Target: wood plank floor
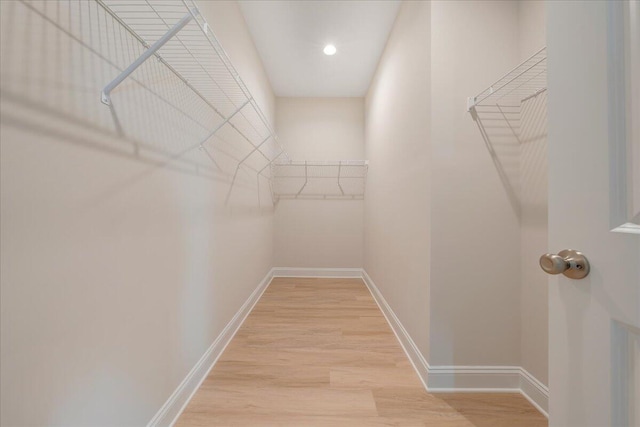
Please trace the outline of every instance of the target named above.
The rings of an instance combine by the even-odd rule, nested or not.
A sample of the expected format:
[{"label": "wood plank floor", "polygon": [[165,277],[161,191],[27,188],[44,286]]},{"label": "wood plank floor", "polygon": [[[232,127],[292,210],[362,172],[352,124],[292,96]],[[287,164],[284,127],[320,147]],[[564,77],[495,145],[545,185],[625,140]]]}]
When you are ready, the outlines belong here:
[{"label": "wood plank floor", "polygon": [[426,392],[377,305],[360,279],[322,279],[276,278],[271,284],[197,392],[178,421],[176,426],[357,426],[536,427],[547,426],[547,420],[519,394],[431,394]]}]

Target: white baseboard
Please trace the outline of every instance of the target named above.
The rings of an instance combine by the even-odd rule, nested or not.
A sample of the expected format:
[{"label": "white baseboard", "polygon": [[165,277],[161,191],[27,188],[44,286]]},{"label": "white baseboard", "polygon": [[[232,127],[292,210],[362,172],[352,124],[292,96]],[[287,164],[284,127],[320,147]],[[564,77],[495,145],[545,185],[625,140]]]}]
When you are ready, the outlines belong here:
[{"label": "white baseboard", "polygon": [[362,278],[370,293],[382,312],[401,345],[406,355],[407,355],[424,387],[427,389],[429,369],[428,363],[421,353],[412,339],[378,289],[375,284],[366,271],[362,270]]},{"label": "white baseboard", "polygon": [[548,387],[541,382],[527,371],[523,368],[521,368],[521,376],[520,389],[524,397],[542,413],[548,418],[548,409],[549,391]]},{"label": "white baseboard", "polygon": [[311,278],[362,278],[362,268],[306,268],[284,267],[275,267],[273,270],[273,277],[288,277]]},{"label": "white baseboard", "polygon": [[548,387],[543,384],[522,367],[514,366],[436,366],[430,365],[428,377],[428,391],[432,393],[467,392],[520,393],[539,411],[548,418],[548,398],[549,394]]},{"label": "white baseboard", "polygon": [[212,368],[268,286],[274,276],[273,268],[267,274],[216,339],[156,414],[147,425],[147,427],[173,426]]},{"label": "white baseboard", "polygon": [[520,387],[520,367],[514,366],[429,366],[429,391],[434,392],[456,392],[462,390],[472,392],[492,392],[496,391],[505,392],[518,392]]},{"label": "white baseboard", "polygon": [[503,392],[520,393],[543,414],[548,418],[548,388],[524,369],[518,366],[435,366],[429,365],[406,330],[366,271],[362,270],[362,277],[367,287],[380,308],[423,384],[430,393],[461,392]]}]

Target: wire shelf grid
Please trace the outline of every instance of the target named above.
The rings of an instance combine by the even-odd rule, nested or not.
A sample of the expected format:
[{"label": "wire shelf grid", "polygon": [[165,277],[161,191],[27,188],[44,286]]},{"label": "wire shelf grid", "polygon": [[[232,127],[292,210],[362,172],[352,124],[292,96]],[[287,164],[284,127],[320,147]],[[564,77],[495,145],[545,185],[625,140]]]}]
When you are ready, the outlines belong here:
[{"label": "wire shelf grid", "polygon": [[359,160],[345,161],[302,161],[280,160],[272,163],[272,191],[276,199],[297,198],[324,198],[347,199],[358,199],[364,197],[367,172],[368,168],[368,162]]},{"label": "wire shelf grid", "polygon": [[528,193],[531,189],[530,183],[532,174],[526,162],[538,157],[543,150],[539,148],[546,146],[546,115],[547,63],[546,48],[542,48],[477,95],[468,99],[467,108],[477,125],[515,212],[520,215],[521,205],[531,198]]},{"label": "wire shelf grid", "polygon": [[468,109],[471,110],[479,106],[488,106],[509,107],[518,106],[524,101],[545,91],[547,87],[547,60],[546,47],[544,47],[503,76],[487,88],[474,97],[469,98]]},{"label": "wire shelf grid", "polygon": [[[133,36],[145,49],[137,59],[120,70],[120,74],[103,89],[103,102],[110,106],[118,128],[122,133],[135,135],[137,140],[151,137],[164,140],[178,150],[171,154],[181,155],[199,146],[219,170],[223,169],[210,151],[221,151],[237,161],[236,167],[225,172],[232,175],[232,188],[240,167],[246,167],[270,180],[268,165],[278,158],[286,155],[264,115],[201,14],[193,0],[95,0],[101,7]],[[153,129],[152,122],[157,121],[157,115],[145,119],[135,118],[126,107],[120,108],[121,100],[128,98],[135,89],[131,82],[144,82],[143,86],[150,88],[168,111],[164,127],[176,129],[176,121],[183,121],[181,136],[173,135],[160,129]],[[176,136],[181,143],[175,144]],[[204,144],[211,144],[208,150]]]}]

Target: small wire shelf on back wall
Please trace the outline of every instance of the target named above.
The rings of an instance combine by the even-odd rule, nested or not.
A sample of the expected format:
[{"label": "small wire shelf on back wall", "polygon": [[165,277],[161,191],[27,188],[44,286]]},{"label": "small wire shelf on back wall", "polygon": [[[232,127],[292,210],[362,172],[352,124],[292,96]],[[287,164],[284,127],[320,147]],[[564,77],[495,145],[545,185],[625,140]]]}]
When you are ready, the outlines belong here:
[{"label": "small wire shelf on back wall", "polygon": [[528,150],[526,142],[539,141],[546,138],[547,55],[544,47],[500,78],[476,96],[468,98],[467,107],[477,125],[491,156],[515,210],[520,213],[522,178],[521,155]]},{"label": "small wire shelf on back wall", "polygon": [[302,199],[306,198],[317,199],[362,199],[364,195],[368,165],[368,161],[282,161],[278,160],[272,164],[272,189],[275,199]]}]

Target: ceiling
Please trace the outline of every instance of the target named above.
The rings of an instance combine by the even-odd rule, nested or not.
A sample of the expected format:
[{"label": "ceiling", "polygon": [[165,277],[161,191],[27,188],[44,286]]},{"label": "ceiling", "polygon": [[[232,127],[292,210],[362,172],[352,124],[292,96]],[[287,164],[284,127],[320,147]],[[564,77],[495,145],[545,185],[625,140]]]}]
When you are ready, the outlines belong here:
[{"label": "ceiling", "polygon": [[[239,3],[250,31],[277,97],[358,97],[365,95],[371,81],[399,8],[400,1],[252,1],[246,0]],[[335,44],[338,53],[332,56],[325,55],[322,50],[326,44]]]}]

